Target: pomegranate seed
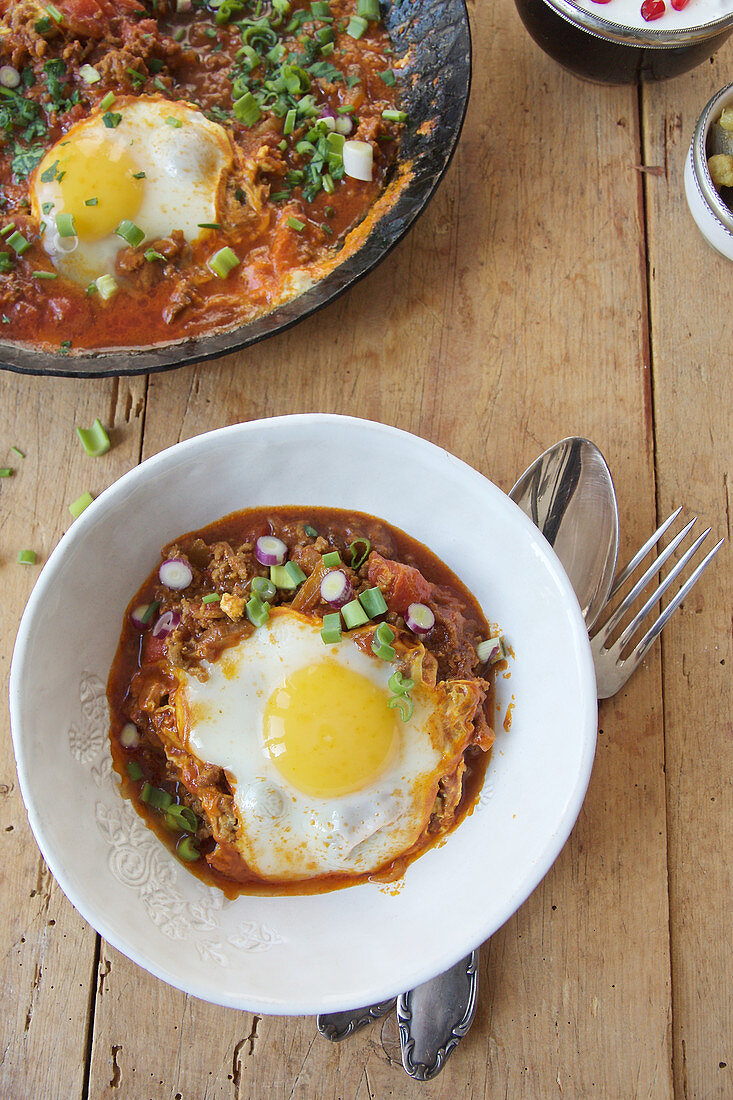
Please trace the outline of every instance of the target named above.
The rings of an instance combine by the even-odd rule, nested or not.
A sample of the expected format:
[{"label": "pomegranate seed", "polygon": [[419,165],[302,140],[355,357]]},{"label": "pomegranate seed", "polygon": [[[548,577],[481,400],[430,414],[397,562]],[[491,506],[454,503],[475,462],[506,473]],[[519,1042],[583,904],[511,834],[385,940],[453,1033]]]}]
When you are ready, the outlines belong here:
[{"label": "pomegranate seed", "polygon": [[672,6],[675,10],[680,11],[684,9],[689,1],[690,0],[671,0]]},{"label": "pomegranate seed", "polygon": [[666,10],[665,0],[643,0],[641,7],[641,14],[645,21],[653,21],[663,16]]}]

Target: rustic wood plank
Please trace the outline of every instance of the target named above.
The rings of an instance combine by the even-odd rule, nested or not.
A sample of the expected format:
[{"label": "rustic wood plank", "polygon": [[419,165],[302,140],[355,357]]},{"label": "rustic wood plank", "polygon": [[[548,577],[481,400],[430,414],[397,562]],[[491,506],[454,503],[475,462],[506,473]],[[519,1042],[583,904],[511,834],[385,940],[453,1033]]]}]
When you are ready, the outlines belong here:
[{"label": "rustic wood plank", "polygon": [[[28,826],[15,774],[8,717],[4,709],[0,734],[0,942],[3,946],[0,968],[0,1094],[7,1097],[82,1097],[86,1067],[89,1019],[97,937],[65,899],[44,863]],[[96,494],[138,461],[145,381],[72,382],[1,373],[0,378],[0,438],[4,443],[0,464],[16,468],[14,476],[0,483],[0,574],[3,596],[0,606],[2,696],[6,698],[13,637],[39,569],[15,563],[19,548],[34,548],[41,565],[72,521],[66,506],[88,489]],[[114,447],[104,458],[87,459],[75,435],[75,425],[89,426],[97,415],[110,429]],[[14,443],[26,456],[22,459],[8,451]]]},{"label": "rustic wood plank", "polygon": [[680,1099],[729,1097],[733,1091],[733,958],[730,947],[730,917],[733,895],[730,855],[733,835],[733,763],[730,612],[732,601],[730,476],[733,392],[728,351],[731,329],[731,264],[708,247],[692,220],[684,200],[683,166],[695,121],[710,96],[729,81],[733,50],[729,42],[714,62],[674,82],[648,91],[646,138],[648,162],[664,166],[664,174],[647,179],[654,391],[660,519],[681,503],[714,531],[709,541],[725,536],[728,540],[714,564],[667,627],[663,636],[673,998],[675,1086]]},{"label": "rustic wood plank", "polygon": [[[471,6],[476,64],[471,108],[459,151],[441,190],[418,226],[381,267],[336,304],[291,331],[244,353],[151,379],[144,448],[146,455],[202,430],[260,416],[312,410],[352,413],[399,425],[434,440],[509,488],[519,471],[543,448],[564,434],[586,434],[598,442],[612,465],[620,498],[624,549],[630,552],[655,525],[653,450],[636,91],[582,86],[547,60],[526,37],[509,0]],[[457,1090],[476,1097],[570,1095],[671,1096],[670,1013],[661,676],[658,651],[624,694],[602,707],[598,756],[589,796],[571,841],[539,890],[482,952],[484,991],[475,1028],[438,1080],[415,1086],[401,1073],[393,1019],[375,1025],[340,1048],[317,1038],[313,1019],[262,1018],[202,1005],[154,981],[104,945],[101,966],[111,968],[97,1001],[90,1095],[114,1098],[142,1081],[151,1096],[323,1097],[454,1096]],[[110,1059],[116,1046],[118,1076]]]}]

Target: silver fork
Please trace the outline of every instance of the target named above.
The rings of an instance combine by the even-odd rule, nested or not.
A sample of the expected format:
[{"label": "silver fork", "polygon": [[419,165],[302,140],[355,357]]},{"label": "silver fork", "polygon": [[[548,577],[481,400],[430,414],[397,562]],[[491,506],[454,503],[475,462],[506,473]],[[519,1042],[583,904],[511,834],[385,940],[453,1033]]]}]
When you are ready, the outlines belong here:
[{"label": "silver fork", "polygon": [[[633,673],[673,613],[688,594],[725,540],[721,539],[698,564],[651,626],[626,656],[622,655],[643,623],[654,609],[661,597],[682,572],[710,533],[711,527],[701,533],[674,564],[612,645],[607,644],[638,597],[692,530],[697,519],[693,518],[669,543],[657,556],[635,583],[608,619],[591,637],[591,646],[596,674],[598,699],[608,698],[619,691]],[[638,551],[616,579],[609,597],[609,604],[683,510],[681,506],[666,520]]]}]

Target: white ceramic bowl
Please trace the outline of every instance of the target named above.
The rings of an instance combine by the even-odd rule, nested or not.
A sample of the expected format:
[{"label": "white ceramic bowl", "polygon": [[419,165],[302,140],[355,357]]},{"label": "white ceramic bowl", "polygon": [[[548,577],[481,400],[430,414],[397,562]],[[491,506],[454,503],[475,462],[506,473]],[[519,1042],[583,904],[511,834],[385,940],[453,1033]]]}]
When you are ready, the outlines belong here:
[{"label": "white ceramic bowl", "polygon": [[707,164],[707,143],[711,124],[718,119],[724,107],[733,106],[733,82],[715,94],[706,105],[696,124],[684,168],[684,185],[687,201],[694,220],[704,237],[714,249],[727,258],[733,260],[733,212],[723,202],[714,185]]},{"label": "white ceramic bowl", "polygon": [[[49,867],[73,905],[113,946],[158,977],[200,998],[235,1008],[274,1014],[314,1013],[356,1007],[390,997],[438,973],[489,937],[520,906],[554,862],[580,811],[593,760],[597,715],[594,673],[587,635],[569,582],[552,551],[523,513],[488,480],[443,450],[403,431],[352,418],[317,414],[284,417],[227,427],[176,445],[142,463],[104,492],[72,526],[48,560],[29,601],[17,636],[10,681],[12,731],[20,782],[32,829]],[[411,865],[399,889],[367,884],[317,896],[223,899],[219,891],[203,885],[167,852],[118,792],[108,747],[105,685],[126,604],[158,559],[161,544],[234,510],[267,503],[329,505],[371,513],[401,527],[436,552],[476,594],[490,622],[499,622],[515,653],[509,677],[499,676],[499,733],[479,806],[446,841]],[[501,720],[512,702],[511,729],[503,731]]]}]

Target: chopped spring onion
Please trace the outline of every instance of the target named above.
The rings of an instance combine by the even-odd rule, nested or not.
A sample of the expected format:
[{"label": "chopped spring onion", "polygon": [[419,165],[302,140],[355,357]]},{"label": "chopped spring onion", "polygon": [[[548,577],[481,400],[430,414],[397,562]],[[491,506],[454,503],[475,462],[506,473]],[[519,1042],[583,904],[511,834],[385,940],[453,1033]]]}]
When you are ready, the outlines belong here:
[{"label": "chopped spring onion", "polygon": [[350,19],[345,31],[351,37],[357,40],[360,39],[367,29],[368,27],[368,21],[359,15],[353,15]]},{"label": "chopped spring onion", "polygon": [[161,614],[152,630],[152,637],[164,639],[177,628],[180,622],[180,616],[178,612],[170,610]]},{"label": "chopped spring onion", "polygon": [[318,538],[318,531],[312,526],[307,523],[304,527],[304,532],[308,537],[313,538]]},{"label": "chopped spring onion", "polygon": [[320,585],[320,594],[322,599],[331,606],[338,608],[349,602],[353,599],[353,590],[350,580],[342,570],[333,569],[324,576]]},{"label": "chopped spring onion", "polygon": [[330,614],[326,614],[323,619],[323,626],[320,633],[324,643],[328,645],[337,643],[342,640],[341,619],[339,612],[335,612]]},{"label": "chopped spring onion", "polygon": [[283,129],[283,134],[287,136],[293,133],[295,126],[297,116],[297,112],[295,109],[291,109],[286,113]]},{"label": "chopped spring onion", "polygon": [[117,128],[122,120],[122,113],[107,111],[102,115],[103,122],[106,128],[110,128],[112,129]]},{"label": "chopped spring onion", "polygon": [[141,780],[143,773],[138,761],[129,761],[126,765],[126,769],[129,776],[133,781]]},{"label": "chopped spring onion", "polygon": [[427,605],[415,602],[410,604],[405,613],[405,622],[407,627],[415,633],[423,635],[429,633],[435,624],[435,616],[433,612]]},{"label": "chopped spring onion", "polygon": [[16,254],[21,255],[31,247],[31,242],[27,240],[24,236],[17,231],[16,231],[7,237],[7,244],[15,250]]},{"label": "chopped spring onion", "polygon": [[341,609],[341,614],[347,628],[350,629],[363,625],[369,621],[367,614],[357,599],[355,599],[345,604]]},{"label": "chopped spring onion", "polygon": [[98,418],[96,418],[91,428],[87,429],[77,427],[76,429],[78,436],[87,455],[91,457],[98,457],[109,451],[111,445],[109,437],[104,427]]},{"label": "chopped spring onion", "polygon": [[140,800],[144,803],[149,805],[157,809],[168,810],[174,801],[173,796],[168,792],[162,789],[154,787],[148,782],[146,782],[140,792]]},{"label": "chopped spring onion", "polygon": [[503,640],[500,636],[494,636],[479,643],[477,647],[477,654],[479,661],[493,664],[506,657],[507,653],[505,644]]},{"label": "chopped spring onion", "polygon": [[257,595],[259,599],[266,603],[270,601],[276,596],[276,586],[268,577],[257,576],[252,579],[251,586],[253,593]]},{"label": "chopped spring onion", "polygon": [[[145,237],[145,232],[141,229],[133,222],[127,219],[123,219],[115,230],[115,234],[125,240],[130,246],[135,247],[141,244]],[[61,215],[57,215],[57,223],[60,216]]]},{"label": "chopped spring onion", "polygon": [[358,0],[357,9],[357,15],[369,21],[379,21],[380,17],[379,6],[379,0]]},{"label": "chopped spring onion", "polygon": [[186,833],[195,833],[198,823],[195,813],[187,806],[174,803],[167,810],[165,816],[166,824],[173,829],[176,829]]},{"label": "chopped spring onion", "polygon": [[359,594],[359,600],[370,619],[372,619],[381,614],[384,614],[387,610],[387,606],[382,593],[378,587],[374,587],[364,591]]},{"label": "chopped spring onion", "polygon": [[392,69],[388,69],[378,74],[384,83],[388,86],[393,86],[396,81],[395,73]]},{"label": "chopped spring onion", "polygon": [[315,18],[320,19],[329,18],[331,14],[328,0],[315,0],[310,5],[312,14]]},{"label": "chopped spring onion", "polygon": [[0,478],[7,478],[13,475],[13,468],[0,468]]},{"label": "chopped spring onion", "polygon": [[220,601],[221,597],[218,593],[209,593],[202,598],[202,604],[212,604]]},{"label": "chopped spring onion", "polygon": [[247,127],[251,127],[261,118],[262,114],[261,110],[257,101],[252,93],[248,91],[242,96],[234,101],[233,106],[234,114],[237,120]]},{"label": "chopped spring onion", "polygon": [[386,109],[382,111],[382,118],[387,121],[398,122],[406,122],[408,118],[407,114],[402,111],[391,109]]},{"label": "chopped spring onion", "polygon": [[322,560],[324,565],[330,568],[331,567],[339,566],[341,563],[340,555],[338,551],[332,551],[323,555]]},{"label": "chopped spring onion", "polygon": [[94,499],[90,492],[86,492],[69,505],[69,511],[76,520],[88,506],[92,503]]},{"label": "chopped spring onion", "polygon": [[343,165],[345,174],[352,178],[368,182],[373,179],[373,147],[367,142],[352,140],[344,141],[343,152]]},{"label": "chopped spring onion", "polygon": [[277,588],[290,590],[295,588],[306,579],[306,575],[295,561],[289,561],[282,565],[273,565],[270,569],[270,578],[277,587]]},{"label": "chopped spring onion", "polygon": [[91,64],[84,64],[79,70],[79,74],[84,81],[89,85],[96,83],[101,79],[100,73]]},{"label": "chopped spring onion", "polygon": [[291,228],[300,233],[305,227],[305,223],[293,216],[288,216],[286,220],[286,225]]},{"label": "chopped spring onion", "polygon": [[51,18],[58,24],[61,24],[63,17],[61,11],[53,5],[46,5],[46,11]]},{"label": "chopped spring onion", "polygon": [[288,548],[285,542],[275,536],[267,535],[258,538],[255,545],[255,555],[259,563],[266,566],[281,565],[284,563],[288,555]]},{"label": "chopped spring onion", "polygon": [[[364,564],[371,550],[371,543],[369,539],[365,538],[360,538],[353,541],[349,546],[348,550],[351,555],[351,565],[352,569],[357,570]],[[359,551],[359,547],[364,547],[363,551]]]},{"label": "chopped spring onion", "polygon": [[174,128],[182,128],[182,120],[174,116],[167,116],[164,121],[168,125]]},{"label": "chopped spring onion", "polygon": [[221,224],[214,222],[203,222],[201,223],[197,223],[197,227],[214,230],[221,230]]},{"label": "chopped spring onion", "polygon": [[159,252],[151,248],[152,249],[147,249],[144,253],[144,257],[148,262],[152,262],[156,260],[167,262],[167,258]]},{"label": "chopped spring onion", "polygon": [[9,235],[15,228],[15,223],[11,222],[0,230],[0,237],[5,237]]},{"label": "chopped spring onion", "polygon": [[28,549],[23,549],[18,552],[17,558],[17,562],[21,564],[36,565],[37,559],[35,551]]},{"label": "chopped spring onion", "polygon": [[110,91],[104,96],[99,105],[100,111],[107,111],[115,102],[116,98],[114,94]]},{"label": "chopped spring onion", "polygon": [[117,282],[113,275],[109,274],[104,274],[96,279],[94,284],[100,296],[103,300],[108,300],[115,294],[118,288]]},{"label": "chopped spring onion", "polygon": [[376,656],[383,660],[389,661],[394,659],[395,655],[395,651],[391,643],[395,640],[395,636],[394,632],[387,623],[381,622],[377,627],[374,633],[371,647]]},{"label": "chopped spring onion", "polygon": [[267,620],[269,616],[269,604],[261,600],[257,595],[253,595],[246,605],[246,613],[249,620],[255,627],[262,626]]},{"label": "chopped spring onion", "polygon": [[185,835],[181,840],[177,846],[176,853],[179,857],[188,862],[194,862],[200,858],[200,852],[191,836]]},{"label": "chopped spring onion", "polygon": [[94,207],[98,205],[98,198],[92,196],[91,198],[84,200],[84,205],[88,207]]},{"label": "chopped spring onion", "polygon": [[176,557],[164,560],[159,567],[158,574],[160,582],[167,587],[176,590],[182,590],[188,587],[193,581],[193,571],[189,563],[183,558]]},{"label": "chopped spring onion", "polygon": [[25,458],[25,455],[17,446],[14,445],[9,449],[20,458]]},{"label": "chopped spring onion", "polygon": [[[399,708],[401,720],[405,722],[411,718],[414,711],[414,703],[407,694],[399,694],[390,698],[387,703],[388,707],[393,708]],[[390,650],[393,647],[385,647]],[[385,659],[389,660],[391,658],[387,657]]]},{"label": "chopped spring onion", "polygon": [[239,265],[240,259],[230,247],[225,246],[210,257],[207,262],[207,265],[213,273],[222,278],[226,278],[234,268]]},{"label": "chopped spring onion", "polygon": [[401,695],[406,695],[414,686],[414,681],[410,678],[404,677],[401,671],[396,670],[388,680],[388,687],[394,694]]},{"label": "chopped spring onion", "polygon": [[119,736],[120,744],[126,748],[136,748],[140,743],[140,736],[138,728],[133,722],[127,722],[123,727]]},{"label": "chopped spring onion", "polygon": [[336,120],[335,129],[338,134],[345,136],[351,133],[354,124],[351,118],[347,115],[340,115]]},{"label": "chopped spring onion", "polygon": [[58,273],[54,272],[50,272],[45,270],[36,270],[31,273],[32,277],[41,280],[54,280],[58,278]]},{"label": "chopped spring onion", "polygon": [[12,65],[3,65],[0,69],[0,85],[6,88],[12,89],[18,87],[21,81],[20,73]]},{"label": "chopped spring onion", "polygon": [[145,624],[149,623],[161,604],[157,601],[153,601],[144,612],[141,618],[141,622]]}]

